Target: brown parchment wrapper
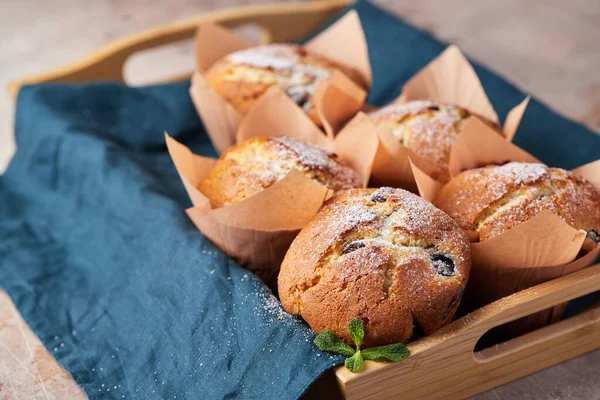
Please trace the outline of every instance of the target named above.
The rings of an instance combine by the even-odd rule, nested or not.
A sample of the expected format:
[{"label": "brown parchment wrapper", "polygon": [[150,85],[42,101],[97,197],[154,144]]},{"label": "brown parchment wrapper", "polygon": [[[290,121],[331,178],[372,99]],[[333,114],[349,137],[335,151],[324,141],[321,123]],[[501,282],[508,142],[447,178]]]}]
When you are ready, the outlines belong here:
[{"label": "brown parchment wrapper", "polygon": [[355,10],[350,10],[334,24],[305,44],[305,48],[330,60],[342,65],[350,66],[362,76],[364,87],[370,87],[372,82],[372,75],[366,38],[358,14]]},{"label": "brown parchment wrapper", "polygon": [[[524,289],[581,269],[592,264],[600,253],[600,246],[587,239],[585,231],[574,229],[551,211],[543,211],[531,219],[494,238],[481,242],[472,243],[472,267],[463,303],[470,311],[501,298]],[[450,169],[452,177],[464,170],[492,164],[502,164],[510,161],[541,162],[524,150],[498,136],[489,126],[473,116],[466,124],[453,149],[456,154]],[[522,333],[548,324],[560,318],[567,304],[562,304],[516,321],[503,327],[503,331]],[[421,196],[432,203],[443,184],[434,180],[412,163],[411,167]],[[573,172],[589,180],[600,191],[600,160],[572,170]],[[467,232],[473,241],[479,236],[474,232]]]},{"label": "brown parchment wrapper", "polygon": [[193,222],[202,233],[218,247],[241,265],[256,273],[271,284],[276,276],[279,265],[292,241],[300,229],[313,217],[324,201],[331,195],[331,191],[324,186],[306,177],[299,171],[293,170],[283,179],[267,189],[236,204],[213,209],[209,200],[197,189],[198,185],[218,160],[194,155],[187,147],[165,134],[166,141],[169,153],[192,202],[193,206],[186,211]]},{"label": "brown parchment wrapper", "polygon": [[[234,144],[238,128],[243,116],[206,84],[202,76],[215,62],[232,52],[254,46],[255,45],[224,28],[209,22],[202,22],[197,31],[195,48],[198,70],[191,79],[190,95],[213,143],[220,154]],[[305,44],[305,48],[358,71],[366,88],[371,86],[371,72],[365,36],[357,13],[352,10],[330,27]],[[366,91],[338,70],[328,80],[320,82],[316,92],[315,105],[319,117],[327,135],[332,136],[339,131],[345,122],[362,109],[366,96]]]},{"label": "brown parchment wrapper", "polygon": [[402,93],[394,102],[405,102],[417,100],[427,100],[447,102],[456,104],[466,108],[470,111],[495,123],[499,123],[498,117],[485,92],[478,77],[473,68],[457,46],[451,45],[414,76],[403,86]]},{"label": "brown parchment wrapper", "polygon": [[[403,87],[401,95],[392,103],[400,103],[418,100],[426,100],[446,102],[462,106],[478,116],[486,118],[495,123],[499,123],[497,113],[493,108],[472,66],[456,46],[451,45],[408,81]],[[424,160],[402,145],[392,133],[390,129],[377,129],[382,145],[372,172],[373,183],[377,185],[386,185],[400,187],[413,191],[417,190],[409,163],[408,158],[423,172],[429,175],[432,168],[428,161]],[[500,139],[511,141],[518,127],[529,100],[528,96],[524,101],[513,108],[507,116],[503,130],[504,137],[496,134]],[[458,155],[453,152],[450,159],[450,163]],[[389,173],[395,171],[394,175]]]}]

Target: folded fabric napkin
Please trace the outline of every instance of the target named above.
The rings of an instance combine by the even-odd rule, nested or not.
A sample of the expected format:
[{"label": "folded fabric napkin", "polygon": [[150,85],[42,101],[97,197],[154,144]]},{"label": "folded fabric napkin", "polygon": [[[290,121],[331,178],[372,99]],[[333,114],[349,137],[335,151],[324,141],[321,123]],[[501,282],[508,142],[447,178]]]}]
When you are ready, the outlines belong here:
[{"label": "folded fabric napkin", "polygon": [[[223,255],[194,228],[183,211],[190,204],[167,152],[163,134],[165,130],[199,154],[215,155],[187,94],[189,83],[133,88],[112,82],[80,86],[57,84],[23,87],[18,99],[15,129],[18,150],[5,175],[0,178],[0,285],[6,290],[33,331],[91,398],[189,399],[206,398],[296,398],[326,369],[343,360],[321,352],[312,345],[313,334],[302,322],[286,314],[263,283]],[[445,48],[443,44],[362,0],[355,4],[366,33],[375,81],[368,102],[381,105],[397,97],[404,82]],[[571,168],[596,159],[600,153],[600,138],[582,126],[561,117],[538,102],[531,101],[515,141],[549,165]],[[524,97],[517,89],[483,68],[476,68],[483,84],[501,118]]]}]

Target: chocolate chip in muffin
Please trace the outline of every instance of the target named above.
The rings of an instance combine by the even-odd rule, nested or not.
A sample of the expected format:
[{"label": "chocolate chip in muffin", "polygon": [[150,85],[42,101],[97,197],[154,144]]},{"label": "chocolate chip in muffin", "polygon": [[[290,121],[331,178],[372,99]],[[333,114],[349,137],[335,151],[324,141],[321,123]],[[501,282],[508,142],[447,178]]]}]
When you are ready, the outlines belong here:
[{"label": "chocolate chip in muffin", "polygon": [[455,265],[452,259],[442,254],[436,253],[431,256],[432,265],[436,272],[441,275],[447,277],[454,276],[455,272]]},{"label": "chocolate chip in muffin", "polygon": [[366,246],[364,242],[360,241],[354,241],[347,243],[345,243],[342,249],[342,254],[347,254],[364,247]]},{"label": "chocolate chip in muffin", "polygon": [[596,231],[592,229],[593,230],[588,231],[586,236],[587,238],[592,240],[596,244],[600,243],[600,235]]},{"label": "chocolate chip in muffin", "polygon": [[381,188],[374,192],[370,198],[370,200],[376,203],[382,203],[386,202],[386,198],[385,195],[389,190],[389,188]]},{"label": "chocolate chip in muffin", "polygon": [[440,110],[439,106],[435,105],[427,106],[428,110],[434,111],[438,111]]}]

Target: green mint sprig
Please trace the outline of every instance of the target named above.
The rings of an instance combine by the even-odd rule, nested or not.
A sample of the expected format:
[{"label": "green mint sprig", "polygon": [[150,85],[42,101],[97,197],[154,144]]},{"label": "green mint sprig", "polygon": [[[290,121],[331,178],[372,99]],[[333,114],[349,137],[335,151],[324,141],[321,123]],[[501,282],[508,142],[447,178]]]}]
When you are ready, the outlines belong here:
[{"label": "green mint sprig", "polygon": [[394,362],[398,362],[408,357],[410,353],[408,349],[404,344],[400,343],[383,346],[373,347],[361,350],[361,346],[365,334],[363,321],[354,317],[348,325],[348,330],[349,334],[356,346],[355,350],[339,338],[335,333],[330,330],[325,330],[315,337],[314,342],[317,347],[323,351],[340,355],[346,357],[345,364],[346,368],[352,372],[356,372],[362,365],[364,360],[374,360],[383,359]]}]

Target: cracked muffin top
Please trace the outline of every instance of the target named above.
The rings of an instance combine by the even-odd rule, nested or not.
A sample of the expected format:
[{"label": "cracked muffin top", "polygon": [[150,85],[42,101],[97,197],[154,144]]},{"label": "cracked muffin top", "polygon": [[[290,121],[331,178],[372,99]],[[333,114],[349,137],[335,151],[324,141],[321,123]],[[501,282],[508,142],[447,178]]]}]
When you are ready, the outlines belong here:
[{"label": "cracked muffin top", "polygon": [[328,79],[332,74],[334,70],[339,70],[362,87],[367,87],[360,74],[350,68],[340,65],[328,60],[324,57],[308,52],[304,47],[293,44],[270,44],[255,47],[231,53],[213,65],[204,77],[207,83],[222,97],[230,103],[242,114],[246,114],[257,99],[271,87],[277,85],[297,104],[298,104],[319,127],[321,124],[314,105],[313,97],[320,81]]},{"label": "cracked muffin top", "polygon": [[329,150],[288,137],[255,137],[232,147],[224,153],[198,186],[198,190],[204,194],[210,201],[213,208],[233,204],[264,190],[283,179],[293,169],[297,169],[307,177],[314,180],[335,191],[350,188],[362,186],[362,181],[358,173],[338,159],[337,155]]},{"label": "cracked muffin top", "polygon": [[292,244],[282,264],[278,280],[279,297],[284,307],[291,314],[302,316],[315,332],[330,329],[348,343],[352,343],[346,328],[352,318],[360,318],[365,324],[365,347],[407,341],[413,336],[431,333],[452,319],[460,301],[470,270],[470,246],[467,236],[452,219],[429,203],[417,196],[401,189],[380,188],[376,189],[350,189],[339,192],[325,204],[313,219],[299,234]]},{"label": "cracked muffin top", "polygon": [[[463,107],[446,103],[427,101],[410,101],[412,102],[392,104],[370,113],[369,118],[376,124],[385,123],[391,128],[394,135],[404,146],[431,164],[433,168],[432,177],[440,182],[447,182],[450,177],[448,169],[449,160],[452,147],[467,119],[473,114]],[[498,126],[479,116],[482,121],[498,130]]]},{"label": "cracked muffin top", "polygon": [[515,162],[511,162],[500,166],[490,166],[465,171],[454,177],[439,193],[434,204],[454,218],[463,229],[479,233],[479,241],[491,239],[521,223],[525,222],[544,210],[550,210],[574,228],[586,230],[589,239],[598,244],[600,228],[600,194],[590,182],[568,171],[557,168],[550,168],[542,164]]}]

